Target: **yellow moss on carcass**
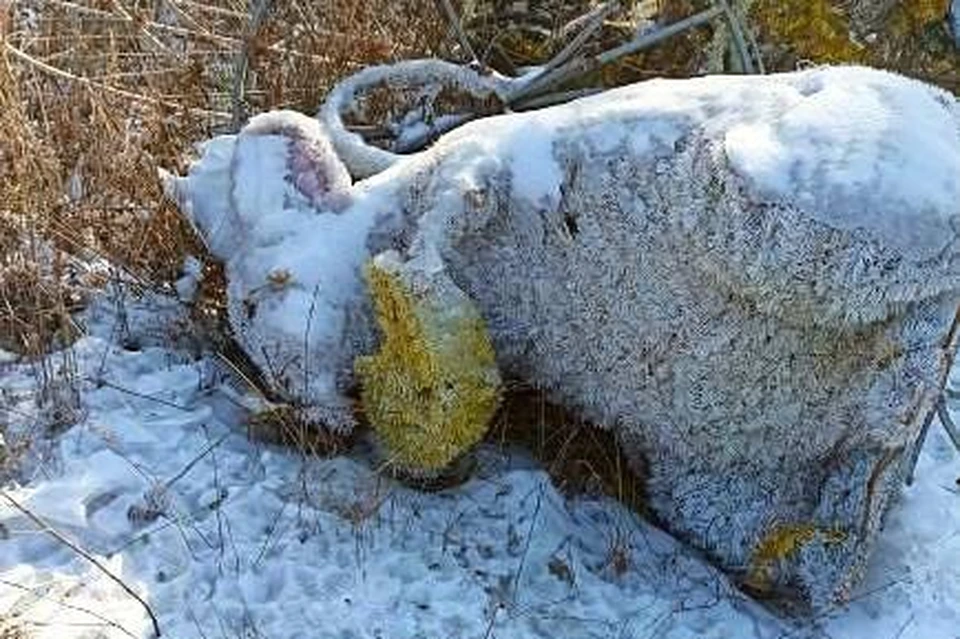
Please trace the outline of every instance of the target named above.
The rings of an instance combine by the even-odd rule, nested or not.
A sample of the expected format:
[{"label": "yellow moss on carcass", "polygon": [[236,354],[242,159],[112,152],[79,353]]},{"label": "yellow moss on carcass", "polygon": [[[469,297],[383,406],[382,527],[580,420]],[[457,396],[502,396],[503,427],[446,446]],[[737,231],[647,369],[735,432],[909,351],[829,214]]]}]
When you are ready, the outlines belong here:
[{"label": "yellow moss on carcass", "polygon": [[397,274],[371,263],[366,270],[366,277],[381,332],[380,350],[374,356],[357,358],[355,369],[361,384],[361,396],[365,413],[388,452],[390,463],[407,471],[430,474],[439,472],[482,438],[498,406],[500,395],[500,380],[495,361],[495,354],[483,320],[471,302],[464,296],[448,308],[429,296],[425,297],[411,290]]},{"label": "yellow moss on carcass", "polygon": [[811,524],[786,524],[774,526],[762,539],[754,549],[745,583],[750,588],[756,591],[765,592],[769,590],[775,580],[776,572],[780,564],[790,558],[804,546],[819,538],[826,543],[839,544],[846,540],[846,533],[838,529],[818,527]]}]

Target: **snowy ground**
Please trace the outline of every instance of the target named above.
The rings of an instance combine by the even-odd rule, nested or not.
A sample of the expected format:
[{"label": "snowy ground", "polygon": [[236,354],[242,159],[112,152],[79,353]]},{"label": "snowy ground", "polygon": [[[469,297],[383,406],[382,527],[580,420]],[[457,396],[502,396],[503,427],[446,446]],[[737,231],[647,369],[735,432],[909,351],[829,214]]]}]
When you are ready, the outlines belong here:
[{"label": "snowy ground", "polygon": [[[106,298],[86,314],[88,335],[72,349],[80,391],[80,422],[46,444],[37,440],[25,469],[29,480],[5,491],[80,545],[151,604],[165,638],[467,639],[503,638],[793,637],[953,639],[960,636],[960,458],[935,428],[919,463],[918,480],[892,513],[862,591],[848,607],[799,626],[779,620],[737,593],[717,572],[613,501],[564,500],[541,470],[521,453],[485,449],[473,480],[440,493],[419,493],[378,477],[362,450],[333,460],[305,459],[291,450],[248,441],[235,391],[216,364],[165,347],[165,312],[150,303],[127,300],[123,317]],[[0,637],[4,619],[20,623],[34,637],[150,637],[153,630],[143,608],[100,570],[44,532],[0,498]],[[9,363],[0,368],[0,420],[14,436],[34,424],[35,365]]]}]

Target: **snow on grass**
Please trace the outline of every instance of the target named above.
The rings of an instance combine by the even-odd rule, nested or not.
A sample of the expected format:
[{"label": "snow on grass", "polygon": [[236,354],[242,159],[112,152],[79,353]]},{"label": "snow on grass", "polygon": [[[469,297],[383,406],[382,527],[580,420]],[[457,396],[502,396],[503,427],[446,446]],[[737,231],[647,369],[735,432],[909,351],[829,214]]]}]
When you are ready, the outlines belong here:
[{"label": "snow on grass", "polygon": [[[165,636],[181,639],[208,637],[414,638],[701,637],[894,637],[953,637],[960,626],[960,498],[953,483],[960,472],[960,459],[938,434],[929,439],[915,483],[892,513],[862,593],[849,607],[803,627],[779,620],[735,591],[721,574],[609,498],[565,500],[551,485],[545,472],[521,452],[482,448],[474,476],[462,486],[435,493],[418,492],[376,475],[363,446],[347,457],[305,460],[296,451],[248,441],[233,386],[212,363],[148,343],[137,351],[124,350],[109,340],[116,320],[103,312],[74,349],[82,382],[83,421],[54,439],[47,455],[30,466],[28,481],[5,488],[10,495],[75,540],[144,597],[156,613]],[[11,507],[0,507],[0,614],[25,622],[34,637],[150,637],[150,624],[141,607],[96,568],[42,532]],[[5,367],[0,383],[13,393],[30,388],[32,370],[26,365]],[[132,312],[127,319],[136,334],[138,322],[157,314]]]}]

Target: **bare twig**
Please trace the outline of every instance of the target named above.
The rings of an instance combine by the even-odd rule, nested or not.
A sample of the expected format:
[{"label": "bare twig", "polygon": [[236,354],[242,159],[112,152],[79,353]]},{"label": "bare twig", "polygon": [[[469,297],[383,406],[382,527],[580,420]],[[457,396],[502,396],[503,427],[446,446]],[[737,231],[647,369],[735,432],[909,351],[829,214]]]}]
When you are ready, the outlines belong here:
[{"label": "bare twig", "polygon": [[115,628],[133,639],[137,639],[137,636],[120,624],[101,615],[95,611],[84,607],[68,603],[68,602],[46,595],[35,588],[32,588],[13,582],[4,579],[0,579],[0,584],[23,591],[27,592],[34,596],[44,600],[50,601],[64,608],[87,614],[102,622],[104,625]]},{"label": "bare twig", "polygon": [[238,130],[246,117],[246,110],[243,105],[249,67],[249,60],[252,43],[270,10],[271,0],[258,0],[253,7],[244,41],[235,61],[231,99],[232,108],[231,119],[231,126],[234,131]]},{"label": "bare twig", "polygon": [[170,489],[174,483],[184,476],[200,461],[222,444],[228,437],[231,433],[227,432],[215,441],[209,443],[207,447],[197,455],[189,462],[173,477],[165,481],[163,485],[164,489]]},{"label": "bare twig", "polygon": [[321,285],[319,281],[314,288],[305,328],[304,332],[303,347],[303,374],[304,378],[303,389],[303,394],[305,397],[309,396],[310,374],[310,363],[311,361],[309,349],[309,339],[316,307],[316,303],[320,292]]},{"label": "bare twig", "polygon": [[[619,9],[619,0],[613,0],[609,2],[602,3],[579,16],[570,20],[559,29],[559,36],[565,38],[575,31],[580,31],[590,27],[589,23],[595,21],[597,17],[602,14],[608,16]],[[617,6],[612,8],[612,4]]]},{"label": "bare twig", "polygon": [[540,512],[544,495],[544,487],[542,482],[539,487],[539,491],[527,536],[523,553],[520,558],[517,570],[514,578],[512,591],[510,595],[514,603],[517,603],[517,598],[519,585],[527,555],[528,555],[533,534]]},{"label": "bare twig", "polygon": [[760,74],[766,74],[766,69],[763,60],[762,53],[754,32],[750,25],[747,17],[741,8],[741,0],[728,0],[733,15],[740,26],[741,31],[745,33],[749,48],[753,53],[753,58],[756,64],[756,72]]},{"label": "bare twig", "polygon": [[602,27],[605,20],[611,15],[620,10],[620,4],[617,0],[602,4],[574,21],[577,25],[584,24],[583,28],[574,39],[546,64],[540,75],[543,75],[559,67],[575,56],[582,48],[585,43]]},{"label": "bare twig", "polygon": [[508,103],[513,104],[538,95],[622,58],[651,47],[679,34],[706,24],[725,12],[719,5],[711,8],[652,32],[640,36],[618,46],[593,56],[575,59],[519,87],[508,96]]},{"label": "bare twig", "polygon": [[744,74],[754,74],[754,68],[741,25],[739,17],[734,12],[728,0],[717,0],[719,5],[724,12],[728,28],[732,37],[734,46],[740,58],[741,70]]},{"label": "bare twig", "polygon": [[937,408],[937,413],[940,421],[956,449],[960,452],[960,431],[952,420],[943,397],[941,396],[938,401]]},{"label": "bare twig", "polygon": [[0,494],[10,505],[23,514],[39,528],[78,555],[84,558],[118,585],[129,595],[141,604],[151,620],[156,638],[162,635],[157,618],[148,603],[126,583],[109,570],[95,558],[30,510],[21,504],[5,491],[0,490]]},{"label": "bare twig", "polygon": [[150,401],[182,411],[187,412],[193,412],[193,408],[167,400],[142,393],[118,385],[101,378],[89,376],[85,380],[100,386],[104,386],[131,396]]},{"label": "bare twig", "polygon": [[553,93],[548,93],[535,96],[514,105],[513,108],[516,111],[533,110],[568,102],[600,93],[607,89],[598,87],[594,87]]},{"label": "bare twig", "polygon": [[912,485],[915,475],[915,471],[921,450],[928,436],[930,426],[934,417],[938,417],[954,446],[960,452],[960,432],[949,413],[946,403],[945,393],[937,397],[935,406],[930,410],[924,419],[920,432],[910,454],[905,481],[906,485]]},{"label": "bare twig", "polygon": [[917,439],[910,453],[905,481],[906,485],[912,485],[915,475],[915,471],[919,458],[920,453],[928,434],[930,426],[936,413],[936,408],[929,410],[925,417]]},{"label": "bare twig", "polygon": [[479,63],[480,61],[473,48],[466,33],[463,28],[462,23],[460,19],[449,0],[435,0],[439,10],[443,13],[450,24],[461,46],[470,58],[471,63]]}]

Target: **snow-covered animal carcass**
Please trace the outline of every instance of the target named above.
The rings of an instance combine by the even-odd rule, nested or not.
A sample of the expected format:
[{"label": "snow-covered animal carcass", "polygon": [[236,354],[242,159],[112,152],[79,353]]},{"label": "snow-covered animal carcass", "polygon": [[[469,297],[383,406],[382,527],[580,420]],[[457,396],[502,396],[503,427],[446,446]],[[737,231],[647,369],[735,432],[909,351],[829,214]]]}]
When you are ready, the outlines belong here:
[{"label": "snow-covered animal carcass", "polygon": [[[228,272],[231,322],[248,355],[293,397],[343,418],[354,358],[370,354],[378,340],[361,271],[377,253],[372,267],[408,283],[415,304],[439,296],[476,309],[486,326],[500,373],[548,389],[554,399],[617,433],[646,479],[650,510],[672,531],[706,553],[756,591],[822,606],[847,597],[864,569],[866,557],[951,363],[960,293],[960,107],[948,93],[889,73],[859,68],[823,68],[783,75],[650,81],[540,111],[486,118],[448,133],[425,152],[389,163],[387,170],[351,186],[320,126],[300,115],[257,117],[239,136],[212,140],[188,177],[170,185]],[[420,401],[439,403],[444,393],[420,392]]]}]

